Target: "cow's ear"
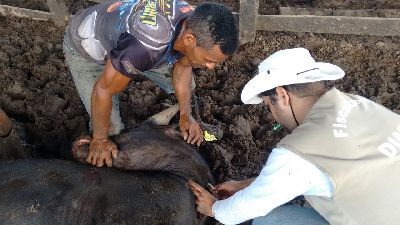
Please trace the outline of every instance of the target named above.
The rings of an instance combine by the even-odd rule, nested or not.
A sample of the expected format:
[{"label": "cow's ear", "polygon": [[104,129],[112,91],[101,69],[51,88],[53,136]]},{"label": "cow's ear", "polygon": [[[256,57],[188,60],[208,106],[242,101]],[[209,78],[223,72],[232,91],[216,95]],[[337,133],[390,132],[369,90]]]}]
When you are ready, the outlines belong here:
[{"label": "cow's ear", "polygon": [[80,137],[79,137],[73,142],[71,151],[74,158],[75,159],[84,163],[86,163],[86,158],[88,154],[89,150],[89,146],[91,141],[91,136],[89,135],[84,135]]}]

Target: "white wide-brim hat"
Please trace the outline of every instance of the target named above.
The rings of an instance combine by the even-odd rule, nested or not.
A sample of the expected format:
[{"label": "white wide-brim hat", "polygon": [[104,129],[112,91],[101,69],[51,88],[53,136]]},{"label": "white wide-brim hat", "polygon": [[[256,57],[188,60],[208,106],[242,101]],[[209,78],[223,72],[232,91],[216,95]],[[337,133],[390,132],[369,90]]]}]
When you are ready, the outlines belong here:
[{"label": "white wide-brim hat", "polygon": [[291,49],[279,50],[267,58],[259,65],[259,73],[248,82],[243,89],[241,95],[241,99],[244,104],[258,104],[264,102],[258,95],[263,92],[281,86],[293,84],[308,83],[326,80],[335,80],[344,77],[345,73],[340,67],[329,63],[319,62],[315,62],[307,49],[301,48],[295,48]]}]

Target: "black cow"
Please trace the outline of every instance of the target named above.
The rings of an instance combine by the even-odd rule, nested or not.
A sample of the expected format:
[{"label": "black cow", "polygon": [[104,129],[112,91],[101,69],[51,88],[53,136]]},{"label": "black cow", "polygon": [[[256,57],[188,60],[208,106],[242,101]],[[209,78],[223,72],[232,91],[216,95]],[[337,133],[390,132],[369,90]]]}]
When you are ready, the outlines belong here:
[{"label": "black cow", "polygon": [[[202,184],[213,183],[213,179],[207,165],[195,149],[183,141],[178,132],[168,126],[155,126],[148,123],[119,135],[113,138],[119,149],[118,155],[113,161],[113,168],[99,168],[72,161],[43,159],[30,159],[0,162],[0,224],[84,225],[96,224],[169,225],[184,225],[205,224],[205,218],[197,215],[195,205],[195,199],[187,184],[187,180],[191,179]],[[83,161],[87,153],[89,139],[80,139],[75,143],[73,151],[76,158]]]}]

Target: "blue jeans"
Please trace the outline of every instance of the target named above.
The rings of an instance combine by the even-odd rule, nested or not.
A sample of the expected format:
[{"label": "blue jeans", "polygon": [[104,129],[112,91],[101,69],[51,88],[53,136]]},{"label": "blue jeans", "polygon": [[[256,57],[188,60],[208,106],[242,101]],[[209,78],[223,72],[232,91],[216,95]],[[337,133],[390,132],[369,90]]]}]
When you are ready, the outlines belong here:
[{"label": "blue jeans", "polygon": [[[88,114],[91,115],[91,96],[94,85],[104,70],[104,66],[91,61],[81,56],[76,52],[72,46],[72,43],[68,36],[64,36],[63,49],[65,57],[65,61],[69,69],[74,81],[76,88]],[[119,96],[115,94],[112,98],[112,109],[110,118],[109,129],[109,135],[111,136],[119,134],[124,128],[121,119],[119,107]]]},{"label": "blue jeans", "polygon": [[284,205],[279,207],[278,207],[273,210],[265,216],[256,218],[253,220],[252,225],[329,225],[329,223],[317,212],[312,208],[309,208],[292,205]]}]

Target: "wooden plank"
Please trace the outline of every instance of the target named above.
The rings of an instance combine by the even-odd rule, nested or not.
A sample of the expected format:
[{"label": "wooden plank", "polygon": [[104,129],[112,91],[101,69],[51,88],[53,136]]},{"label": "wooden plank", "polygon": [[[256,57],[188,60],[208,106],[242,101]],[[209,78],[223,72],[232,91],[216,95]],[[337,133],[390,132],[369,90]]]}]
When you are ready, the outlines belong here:
[{"label": "wooden plank", "polygon": [[286,7],[280,7],[279,10],[281,15],[306,15],[329,16],[338,16],[361,17],[373,17],[396,18],[400,18],[400,10],[396,9],[374,9],[352,10],[338,10],[318,8],[308,8]]},{"label": "wooden plank", "polygon": [[68,20],[68,16],[66,12],[66,8],[65,4],[63,0],[47,0],[47,4],[51,13],[53,14],[53,20],[56,25],[61,26],[65,25],[66,21]]},{"label": "wooden plank", "polygon": [[384,18],[362,17],[347,17],[325,16],[297,15],[261,15],[258,17],[257,30],[276,31],[306,32],[317,33],[349,34],[362,35],[391,36],[400,36],[400,18]]},{"label": "wooden plank", "polygon": [[239,22],[240,41],[243,43],[251,42],[255,40],[258,15],[259,0],[240,0],[240,13]]},{"label": "wooden plank", "polygon": [[30,18],[34,20],[49,20],[52,18],[53,14],[48,12],[45,12],[37,10],[33,10],[29,9],[21,8],[5,5],[0,5],[0,15],[3,16],[14,16],[19,17]]},{"label": "wooden plank", "polygon": [[109,0],[88,0],[92,2],[103,3]]}]

